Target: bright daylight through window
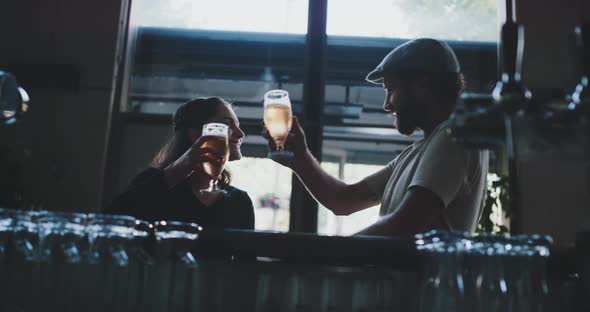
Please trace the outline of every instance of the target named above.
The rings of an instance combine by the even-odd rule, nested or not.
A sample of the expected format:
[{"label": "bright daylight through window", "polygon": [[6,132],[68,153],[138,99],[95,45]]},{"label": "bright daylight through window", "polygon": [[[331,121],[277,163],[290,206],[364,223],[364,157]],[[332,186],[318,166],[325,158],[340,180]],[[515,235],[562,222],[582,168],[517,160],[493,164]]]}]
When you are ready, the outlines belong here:
[{"label": "bright daylight through window", "polygon": [[[333,0],[328,2],[327,35],[390,38],[402,38],[431,37],[441,39],[465,41],[483,41],[494,42],[498,40],[497,0]],[[136,24],[144,26],[212,30],[280,33],[289,34],[305,34],[307,30],[307,18],[308,0],[251,0],[247,1],[225,0],[210,1],[200,0],[174,0],[168,1],[140,0],[134,18]]]},{"label": "bright daylight through window", "polygon": [[362,1],[350,0],[328,1],[327,34],[332,35],[391,38],[409,39],[421,37],[430,37],[438,39],[465,41],[483,41],[494,42],[498,40],[497,0],[366,0]]},{"label": "bright daylight through window", "polygon": [[143,26],[211,30],[281,33],[288,34],[305,34],[307,30],[307,16],[308,2],[304,0],[250,0],[246,1],[236,0],[218,0],[214,1],[202,0],[172,0],[168,1],[152,0],[138,0],[138,7],[134,19],[134,23]]}]

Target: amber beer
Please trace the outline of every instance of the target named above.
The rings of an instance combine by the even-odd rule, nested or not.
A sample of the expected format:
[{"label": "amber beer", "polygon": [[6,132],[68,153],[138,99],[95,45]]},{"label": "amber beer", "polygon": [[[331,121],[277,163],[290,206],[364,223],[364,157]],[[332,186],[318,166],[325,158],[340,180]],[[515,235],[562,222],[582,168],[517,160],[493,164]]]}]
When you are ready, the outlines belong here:
[{"label": "amber beer", "polygon": [[[218,161],[207,161],[203,163],[203,168],[206,173],[212,178],[216,179],[220,176],[229,157],[229,149],[227,141],[225,137],[219,136],[209,135],[203,137],[202,142],[198,148],[208,148],[213,150],[217,154],[222,154],[224,155],[222,159]],[[214,156],[210,155],[214,160],[218,158]]]},{"label": "amber beer", "polygon": [[280,104],[269,104],[265,106],[264,115],[264,123],[270,134],[273,139],[278,147],[283,147],[284,143],[291,128],[292,122],[292,112],[290,107]]}]

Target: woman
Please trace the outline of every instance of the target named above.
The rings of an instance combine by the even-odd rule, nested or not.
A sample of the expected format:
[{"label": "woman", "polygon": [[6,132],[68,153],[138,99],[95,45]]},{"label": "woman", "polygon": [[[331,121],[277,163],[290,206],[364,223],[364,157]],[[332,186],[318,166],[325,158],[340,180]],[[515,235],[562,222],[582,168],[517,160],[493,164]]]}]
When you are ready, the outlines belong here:
[{"label": "woman", "polygon": [[239,127],[239,122],[230,104],[218,97],[192,99],[178,108],[173,117],[174,134],[155,156],[150,167],[134,178],[127,190],[116,198],[106,212],[131,215],[137,218],[153,222],[159,220],[171,220],[197,223],[205,228],[229,228],[254,229],[254,213],[252,203],[247,193],[230,185],[231,179],[229,172],[224,170],[218,184],[228,193],[203,193],[199,191],[208,187],[211,178],[203,171],[202,164],[206,161],[214,161],[212,149],[199,148],[202,128],[205,123],[222,123],[228,125],[229,161],[242,159],[240,147],[245,134]]}]

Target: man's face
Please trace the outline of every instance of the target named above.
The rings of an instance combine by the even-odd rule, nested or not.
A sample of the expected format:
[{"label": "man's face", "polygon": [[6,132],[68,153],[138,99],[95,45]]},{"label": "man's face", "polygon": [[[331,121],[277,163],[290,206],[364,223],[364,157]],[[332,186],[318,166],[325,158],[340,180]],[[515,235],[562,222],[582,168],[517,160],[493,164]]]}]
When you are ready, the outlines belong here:
[{"label": "man's face", "polygon": [[385,90],[385,98],[383,107],[385,111],[392,113],[395,117],[394,126],[402,135],[410,135],[419,127],[420,110],[414,94],[411,89],[402,84],[399,79],[392,77],[385,77],[383,85]]}]

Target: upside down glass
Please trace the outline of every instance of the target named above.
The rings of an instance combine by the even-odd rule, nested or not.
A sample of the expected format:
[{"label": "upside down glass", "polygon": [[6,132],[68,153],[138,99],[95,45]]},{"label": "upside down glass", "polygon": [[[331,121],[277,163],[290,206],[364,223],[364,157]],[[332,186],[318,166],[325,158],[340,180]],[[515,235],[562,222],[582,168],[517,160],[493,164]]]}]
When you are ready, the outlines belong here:
[{"label": "upside down glass", "polygon": [[224,167],[229,157],[228,134],[228,126],[220,123],[208,123],[203,126],[201,143],[199,148],[208,148],[213,150],[217,154],[223,155],[222,159],[216,160],[219,158],[214,155],[210,160],[203,162],[203,168],[206,174],[210,176],[211,180],[208,188],[200,190],[201,193],[226,193],[226,191],[218,187],[218,182],[224,169]]},{"label": "upside down glass", "polygon": [[159,221],[154,224],[154,228],[156,243],[156,252],[157,258],[156,265],[152,271],[152,290],[158,290],[160,296],[155,295],[152,299],[156,300],[153,306],[159,311],[196,311],[199,303],[197,285],[195,283],[195,275],[197,267],[197,261],[191,250],[199,236],[202,228],[194,223],[171,221]]},{"label": "upside down glass", "polygon": [[84,272],[80,265],[82,258],[82,245],[86,239],[85,226],[86,214],[67,212],[55,212],[45,211],[40,213],[37,219],[39,238],[38,254],[40,262],[40,279],[39,286],[43,304],[48,310],[63,311],[73,310],[76,304],[75,300],[80,297],[79,288],[71,286],[80,284],[80,277]]},{"label": "upside down glass", "polygon": [[272,90],[265,93],[264,98],[264,124],[273,140],[276,145],[276,150],[269,152],[268,157],[270,158],[277,157],[292,157],[293,155],[292,151],[285,150],[284,145],[292,125],[292,113],[291,104],[288,92],[284,90]]},{"label": "upside down glass", "polygon": [[154,269],[156,262],[153,256],[153,248],[150,243],[151,235],[153,231],[153,225],[147,221],[141,220],[135,220],[135,228],[133,234],[134,239],[130,242],[129,255],[129,285],[127,302],[129,307],[128,311],[151,311],[148,298],[150,298],[149,287],[149,279]]},{"label": "upside down glass", "polygon": [[[0,208],[0,276],[4,277],[9,276],[10,269],[9,256],[8,252],[10,243],[9,242],[12,236],[12,232],[13,214],[12,210],[9,210]],[[9,279],[4,278],[0,280],[0,298],[1,302],[5,302],[10,294],[11,296],[10,289],[12,288]]]},{"label": "upside down glass", "polygon": [[89,298],[84,301],[87,305],[87,310],[94,311],[127,311],[125,306],[128,288],[129,244],[134,237],[135,225],[135,218],[128,216],[100,214],[88,214],[86,229],[88,239],[87,256],[87,262],[92,265],[87,271],[87,289],[83,290]]},{"label": "upside down glass", "polygon": [[11,254],[8,260],[9,266],[8,277],[1,277],[8,280],[10,285],[8,298],[10,303],[22,308],[23,311],[37,310],[36,306],[40,301],[39,286],[39,234],[37,222],[40,213],[35,211],[22,211],[12,211],[12,235],[11,244],[14,249]]}]

